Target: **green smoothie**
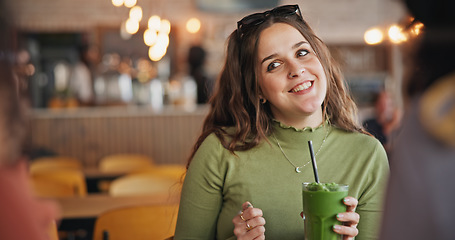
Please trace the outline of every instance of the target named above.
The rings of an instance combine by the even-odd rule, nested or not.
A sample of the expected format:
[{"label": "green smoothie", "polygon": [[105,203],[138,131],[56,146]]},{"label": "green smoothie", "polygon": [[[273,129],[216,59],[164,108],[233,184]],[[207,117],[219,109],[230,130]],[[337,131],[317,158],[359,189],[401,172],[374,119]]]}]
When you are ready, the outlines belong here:
[{"label": "green smoothie", "polygon": [[305,240],[336,240],[341,239],[341,235],[334,232],[332,228],[336,224],[342,224],[335,218],[338,213],[346,212],[346,205],[343,204],[343,199],[348,195],[348,185],[344,185],[332,183],[303,183],[303,205],[305,235]]}]

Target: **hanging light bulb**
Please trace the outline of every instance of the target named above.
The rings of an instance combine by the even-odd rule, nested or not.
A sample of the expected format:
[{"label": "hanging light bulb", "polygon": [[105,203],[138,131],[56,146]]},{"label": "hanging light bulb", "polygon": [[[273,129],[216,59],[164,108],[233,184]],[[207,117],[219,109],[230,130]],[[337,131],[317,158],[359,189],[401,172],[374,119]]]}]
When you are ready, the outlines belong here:
[{"label": "hanging light bulb", "polygon": [[159,45],[163,46],[163,47],[167,48],[169,45],[170,40],[169,39],[169,35],[160,32],[157,37],[156,44]]},{"label": "hanging light bulb", "polygon": [[161,18],[159,16],[155,15],[154,15],[150,17],[148,21],[148,28],[152,30],[158,31],[160,28]]},{"label": "hanging light bulb", "polygon": [[170,20],[162,19],[160,23],[160,25],[159,32],[162,33],[169,34],[171,29],[171,25],[169,21]]},{"label": "hanging light bulb", "polygon": [[111,1],[114,6],[119,7],[123,5],[124,4],[124,0],[113,0]]},{"label": "hanging light bulb", "polygon": [[199,31],[201,26],[201,23],[199,19],[196,18],[192,18],[187,21],[186,26],[187,31],[191,33],[195,33]]},{"label": "hanging light bulb", "polygon": [[380,43],[383,41],[384,37],[382,31],[378,28],[371,28],[367,30],[364,35],[364,40],[367,44],[371,45],[375,45]]},{"label": "hanging light bulb", "polygon": [[155,44],[155,45],[149,48],[149,58],[153,61],[157,61],[161,60],[161,59],[166,53],[167,49],[159,44]]},{"label": "hanging light bulb", "polygon": [[146,29],[148,30],[145,30],[143,37],[144,38],[144,42],[147,46],[151,46],[156,43],[157,39],[157,35],[156,31],[150,29]]},{"label": "hanging light bulb", "polygon": [[124,0],[124,5],[129,8],[133,7],[134,6],[137,4],[137,0]]},{"label": "hanging light bulb", "polygon": [[388,32],[388,36],[391,42],[397,44],[401,43],[408,40],[405,34],[403,33],[402,28],[401,28],[397,25],[393,25],[389,28]]},{"label": "hanging light bulb", "polygon": [[130,18],[128,19],[127,19],[125,24],[126,30],[129,34],[133,34],[137,33],[137,32],[139,29],[139,22],[138,22],[135,20]]},{"label": "hanging light bulb", "polygon": [[137,20],[135,21],[140,22],[142,18],[143,14],[142,9],[140,6],[135,6],[131,8],[129,14],[129,18],[132,19]]},{"label": "hanging light bulb", "polygon": [[410,31],[414,36],[416,36],[420,34],[424,26],[424,24],[420,22],[416,22],[418,23],[415,23]]}]

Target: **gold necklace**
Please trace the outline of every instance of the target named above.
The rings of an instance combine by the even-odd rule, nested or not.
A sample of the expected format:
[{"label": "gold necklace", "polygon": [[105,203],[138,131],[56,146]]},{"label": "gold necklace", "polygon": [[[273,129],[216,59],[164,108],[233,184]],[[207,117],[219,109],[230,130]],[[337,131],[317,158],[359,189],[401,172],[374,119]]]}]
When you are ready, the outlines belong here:
[{"label": "gold necklace", "polygon": [[[275,135],[273,132],[272,135],[276,142],[279,148],[286,159],[295,169],[296,173],[300,173],[302,168],[303,168],[311,162],[311,160],[306,163],[302,166],[296,166],[288,157],[281,146],[281,145],[275,136]],[[315,157],[316,157],[322,148],[327,138],[329,133],[329,129],[327,129],[326,134],[318,150],[315,155]]]}]

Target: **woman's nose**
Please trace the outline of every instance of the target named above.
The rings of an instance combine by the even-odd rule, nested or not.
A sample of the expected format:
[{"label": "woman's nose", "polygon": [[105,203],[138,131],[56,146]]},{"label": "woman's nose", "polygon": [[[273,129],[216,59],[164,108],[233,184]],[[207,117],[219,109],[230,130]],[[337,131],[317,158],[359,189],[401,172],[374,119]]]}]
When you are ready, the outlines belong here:
[{"label": "woman's nose", "polygon": [[288,63],[289,68],[288,77],[290,78],[294,78],[298,77],[304,73],[305,72],[305,68],[300,64],[293,62],[289,62],[291,63]]}]

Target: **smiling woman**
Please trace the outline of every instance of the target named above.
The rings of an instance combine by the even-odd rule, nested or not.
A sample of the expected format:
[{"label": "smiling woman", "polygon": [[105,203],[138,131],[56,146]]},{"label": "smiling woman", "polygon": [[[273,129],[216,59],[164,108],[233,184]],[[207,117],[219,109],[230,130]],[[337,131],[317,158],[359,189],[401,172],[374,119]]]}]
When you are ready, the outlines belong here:
[{"label": "smiling woman", "polygon": [[[322,65],[310,45],[298,30],[287,24],[281,23],[277,23],[264,30],[261,34],[258,46],[258,58],[262,59],[258,76],[259,85],[262,91],[261,97],[271,102],[271,111],[275,119],[287,125],[303,128],[307,126],[316,127],[322,122],[322,110],[321,106],[324,100],[327,89],[327,80]],[[284,40],[281,36],[287,36]]]},{"label": "smiling woman", "polygon": [[319,176],[322,181],[349,184],[349,197],[345,197],[346,212],[336,215],[340,224],[332,226],[335,233],[343,234],[345,239],[376,239],[379,226],[384,188],[388,173],[388,161],[383,147],[375,138],[367,134],[356,121],[355,113],[357,109],[346,89],[340,70],[332,58],[327,47],[314,33],[303,18],[297,5],[285,5],[266,11],[246,16],[238,22],[238,28],[229,36],[226,61],[217,84],[216,90],[210,101],[211,108],[204,123],[202,132],[194,147],[183,186],[176,230],[174,239],[303,239],[305,234],[304,220],[299,216],[303,209],[302,194],[302,183],[314,181],[313,171],[308,166],[310,155],[307,143],[311,140],[317,150]]}]

